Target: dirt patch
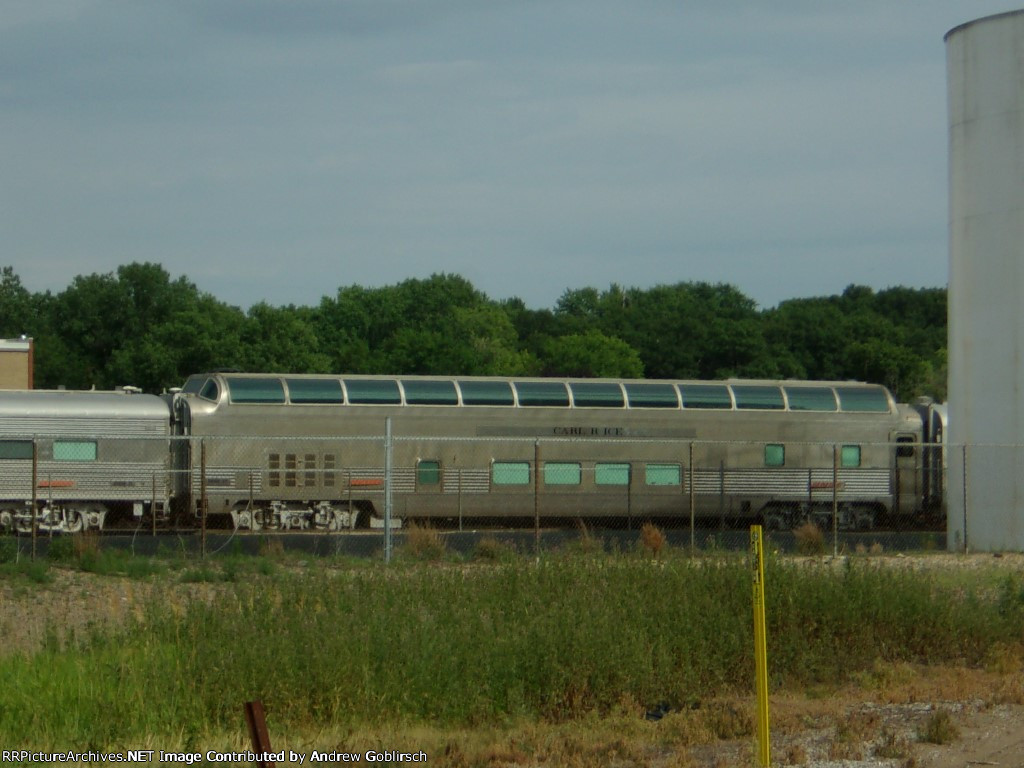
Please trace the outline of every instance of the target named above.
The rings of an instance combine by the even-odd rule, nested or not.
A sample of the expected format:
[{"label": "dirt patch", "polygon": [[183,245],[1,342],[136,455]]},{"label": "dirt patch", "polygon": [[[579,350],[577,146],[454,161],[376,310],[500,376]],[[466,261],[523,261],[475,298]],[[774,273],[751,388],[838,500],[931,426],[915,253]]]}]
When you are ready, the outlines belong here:
[{"label": "dirt patch", "polygon": [[5,640],[0,647],[0,655],[32,652],[48,642],[64,643],[88,636],[94,629],[107,630],[121,626],[130,618],[142,618],[148,601],[159,599],[165,605],[182,607],[195,600],[211,600],[218,585],[205,583],[179,584],[174,579],[137,580],[114,576],[103,576],[61,568],[49,568],[51,580],[45,584],[37,584],[13,579],[0,582],[0,636]]}]

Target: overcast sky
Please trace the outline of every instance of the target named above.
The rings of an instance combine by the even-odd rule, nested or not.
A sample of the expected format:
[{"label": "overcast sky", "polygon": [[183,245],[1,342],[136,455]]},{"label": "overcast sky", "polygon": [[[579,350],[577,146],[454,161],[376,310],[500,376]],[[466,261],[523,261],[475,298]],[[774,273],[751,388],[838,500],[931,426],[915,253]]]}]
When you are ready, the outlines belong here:
[{"label": "overcast sky", "polygon": [[518,295],[532,308],[552,307],[565,289],[702,281],[731,283],[766,308],[788,298],[838,294],[847,284],[945,286],[948,274],[946,69],[943,36],[952,26],[1016,6],[987,0],[860,0],[843,4],[818,0],[184,0],[0,0],[0,265],[11,265],[29,291],[63,290],[75,275],[110,272],[131,261],[153,261],[227,302],[313,305],[343,285],[379,286],[438,272],[459,273],[495,300]]}]

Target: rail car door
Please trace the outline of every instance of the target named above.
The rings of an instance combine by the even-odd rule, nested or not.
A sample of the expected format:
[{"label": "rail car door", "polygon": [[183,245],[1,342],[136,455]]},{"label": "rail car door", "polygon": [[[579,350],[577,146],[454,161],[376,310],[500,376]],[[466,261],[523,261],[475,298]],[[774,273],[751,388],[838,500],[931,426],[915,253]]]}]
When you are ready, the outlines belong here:
[{"label": "rail car door", "polygon": [[913,433],[894,433],[889,439],[895,444],[894,493],[893,513],[900,515],[911,515],[916,512],[921,492],[921,475],[919,459],[921,453],[917,435]]}]

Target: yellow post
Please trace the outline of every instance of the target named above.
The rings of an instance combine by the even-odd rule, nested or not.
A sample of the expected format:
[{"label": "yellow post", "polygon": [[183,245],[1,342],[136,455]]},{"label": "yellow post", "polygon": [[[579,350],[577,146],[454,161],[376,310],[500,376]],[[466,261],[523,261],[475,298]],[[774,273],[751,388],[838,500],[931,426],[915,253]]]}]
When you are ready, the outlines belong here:
[{"label": "yellow post", "polygon": [[752,562],[754,627],[757,706],[758,711],[757,726],[759,765],[769,768],[770,762],[767,658],[764,590],[764,572],[762,526],[756,525],[751,527],[751,558]]}]

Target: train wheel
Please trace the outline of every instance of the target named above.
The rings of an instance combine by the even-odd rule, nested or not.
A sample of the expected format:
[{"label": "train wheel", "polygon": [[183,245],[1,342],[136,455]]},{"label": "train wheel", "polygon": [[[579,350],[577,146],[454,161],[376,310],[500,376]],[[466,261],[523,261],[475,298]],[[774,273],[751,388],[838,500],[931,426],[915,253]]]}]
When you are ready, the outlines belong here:
[{"label": "train wheel", "polygon": [[9,509],[2,509],[0,512],[0,531],[5,532],[9,532],[13,529],[16,511]]},{"label": "train wheel", "polygon": [[856,509],[854,514],[855,518],[854,526],[858,530],[871,530],[875,528],[877,523],[877,511],[872,507],[862,507]]},{"label": "train wheel", "polygon": [[763,525],[766,530],[786,531],[793,528],[795,515],[793,510],[784,504],[774,503],[765,507],[762,512]]},{"label": "train wheel", "polygon": [[90,504],[79,511],[83,524],[83,528],[87,530],[91,528],[102,531],[108,510],[103,504]]},{"label": "train wheel", "polygon": [[82,514],[78,510],[72,509],[68,509],[64,511],[64,529],[69,533],[77,533],[82,531],[84,526],[84,522]]},{"label": "train wheel", "polygon": [[233,525],[236,530],[258,530],[262,527],[251,509],[246,508],[240,509],[233,509],[230,513]]}]

